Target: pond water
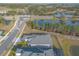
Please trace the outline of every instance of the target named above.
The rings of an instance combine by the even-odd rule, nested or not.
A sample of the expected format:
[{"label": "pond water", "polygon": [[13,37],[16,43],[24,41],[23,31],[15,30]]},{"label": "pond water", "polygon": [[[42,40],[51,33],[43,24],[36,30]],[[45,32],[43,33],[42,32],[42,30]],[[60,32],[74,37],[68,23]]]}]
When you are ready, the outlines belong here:
[{"label": "pond water", "polygon": [[61,21],[63,20],[45,20],[39,19],[41,20],[34,20],[33,23],[35,24],[39,24],[37,25],[42,26],[44,24],[56,24],[61,23],[59,24],[64,23],[66,25],[71,25],[71,26],[75,25],[79,25],[79,21],[74,21],[74,22],[71,20]]},{"label": "pond water", "polygon": [[60,24],[64,23],[66,25],[75,26],[79,26],[79,21],[66,20],[65,21],[59,20],[45,20],[39,19],[41,20],[34,20],[33,22],[34,24],[38,24],[39,26],[43,26],[45,24]]}]

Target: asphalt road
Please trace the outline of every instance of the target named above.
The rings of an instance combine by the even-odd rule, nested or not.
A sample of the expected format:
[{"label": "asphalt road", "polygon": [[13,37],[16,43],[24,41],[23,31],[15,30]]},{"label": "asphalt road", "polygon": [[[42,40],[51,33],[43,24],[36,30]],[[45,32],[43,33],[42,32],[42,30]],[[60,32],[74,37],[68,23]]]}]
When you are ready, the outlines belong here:
[{"label": "asphalt road", "polygon": [[12,31],[7,35],[9,37],[5,38],[0,47],[0,55],[2,55],[5,51],[9,50],[9,48],[13,45],[14,45],[15,40],[16,42],[16,36],[20,34],[23,27],[26,22],[27,19],[23,19],[23,17],[19,18],[19,19],[16,24],[16,25]]},{"label": "asphalt road", "polygon": [[[0,47],[0,55],[6,50],[7,50],[9,45],[11,45],[13,40],[16,36],[16,35],[18,32],[17,28],[16,30],[14,30],[12,34],[8,36],[8,38],[4,41]],[[14,33],[14,31],[15,31],[15,32]]]}]

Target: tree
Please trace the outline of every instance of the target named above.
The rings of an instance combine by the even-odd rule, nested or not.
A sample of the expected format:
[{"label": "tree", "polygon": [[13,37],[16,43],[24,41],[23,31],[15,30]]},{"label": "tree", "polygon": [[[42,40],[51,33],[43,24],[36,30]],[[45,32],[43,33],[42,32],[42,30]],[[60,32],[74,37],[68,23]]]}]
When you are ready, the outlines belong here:
[{"label": "tree", "polygon": [[25,47],[28,46],[28,42],[24,41],[20,42],[19,43],[18,41],[17,46],[21,47]]},{"label": "tree", "polygon": [[65,25],[64,28],[64,33],[70,34],[72,32],[73,28],[73,26]]},{"label": "tree", "polygon": [[13,16],[17,14],[18,13],[14,10],[10,11],[8,11],[7,14],[9,15],[13,15]]},{"label": "tree", "polygon": [[1,15],[0,18],[0,23],[3,23],[4,19]]},{"label": "tree", "polygon": [[34,24],[33,21],[28,21],[27,23],[28,27],[30,25],[32,29],[34,28]]},{"label": "tree", "polygon": [[12,50],[9,55],[10,56],[15,56],[15,51]]},{"label": "tree", "polygon": [[52,20],[57,20],[56,16],[53,16]]},{"label": "tree", "polygon": [[25,23],[29,26],[31,26],[32,29],[34,26],[33,21],[29,21]]},{"label": "tree", "polygon": [[46,6],[40,5],[32,5],[34,6],[30,5],[32,6],[28,6],[28,10],[29,14],[38,15],[45,15],[46,12],[48,12]]},{"label": "tree", "polygon": [[63,33],[64,29],[64,24],[60,24],[62,23],[58,24],[57,31]]},{"label": "tree", "polygon": [[73,34],[78,35],[79,35],[79,26],[77,25],[75,26],[74,27],[74,31],[75,33]]}]

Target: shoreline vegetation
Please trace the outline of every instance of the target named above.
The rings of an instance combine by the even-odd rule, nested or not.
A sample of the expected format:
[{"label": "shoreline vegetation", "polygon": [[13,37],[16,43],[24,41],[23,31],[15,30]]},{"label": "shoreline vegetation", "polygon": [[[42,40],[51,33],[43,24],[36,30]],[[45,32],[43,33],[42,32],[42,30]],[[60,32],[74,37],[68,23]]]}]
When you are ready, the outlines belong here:
[{"label": "shoreline vegetation", "polygon": [[37,29],[46,31],[51,32],[55,32],[68,35],[72,35],[79,36],[79,22],[78,24],[79,21],[77,20],[64,20],[66,21],[58,20],[44,20],[40,19],[42,20],[36,20],[30,21],[29,20],[28,25],[30,25],[32,29]]}]

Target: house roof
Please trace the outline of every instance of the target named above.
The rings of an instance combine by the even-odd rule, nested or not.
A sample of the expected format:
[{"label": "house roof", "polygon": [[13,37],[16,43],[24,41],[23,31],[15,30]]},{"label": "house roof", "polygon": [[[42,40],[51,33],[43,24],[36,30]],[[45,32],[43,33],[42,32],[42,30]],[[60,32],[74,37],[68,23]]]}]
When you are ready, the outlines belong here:
[{"label": "house roof", "polygon": [[45,34],[47,35],[34,35],[30,41],[29,43],[32,44],[51,44],[52,46],[51,38],[49,34]]},{"label": "house roof", "polygon": [[[30,47],[28,47],[22,50],[21,51],[24,51],[19,53],[18,50],[20,51],[19,49],[18,49],[16,54],[18,54],[22,56],[46,56],[44,55],[49,56],[55,55],[54,54],[53,49],[52,48],[48,49],[44,49],[39,47],[40,48],[32,47],[28,48]],[[41,53],[41,51],[42,51],[42,52]]]},{"label": "house roof", "polygon": [[22,49],[17,48],[16,53],[21,53],[22,51]]}]

